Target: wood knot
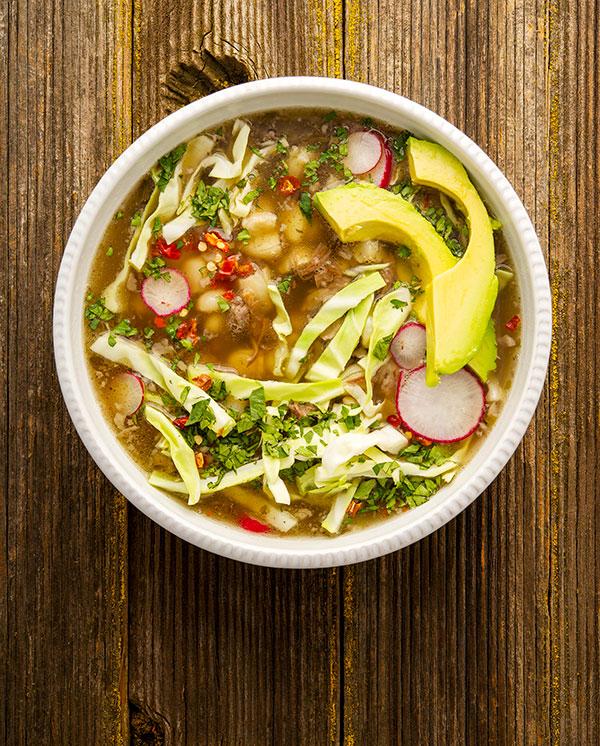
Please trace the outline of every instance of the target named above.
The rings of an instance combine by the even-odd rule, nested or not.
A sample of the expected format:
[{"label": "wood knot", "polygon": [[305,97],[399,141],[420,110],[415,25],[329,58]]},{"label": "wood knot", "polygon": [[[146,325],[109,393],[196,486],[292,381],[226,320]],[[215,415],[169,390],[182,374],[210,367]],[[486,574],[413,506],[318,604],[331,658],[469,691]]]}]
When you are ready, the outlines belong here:
[{"label": "wood knot", "polygon": [[256,77],[250,69],[250,64],[240,60],[236,56],[225,54],[217,56],[203,48],[199,53],[200,61],[178,62],[166,75],[162,92],[165,108],[169,113],[197,99],[214,92],[251,80]]},{"label": "wood knot", "polygon": [[165,742],[165,721],[161,716],[135,703],[130,701],[129,705],[130,711],[130,742],[131,746],[164,746]]}]

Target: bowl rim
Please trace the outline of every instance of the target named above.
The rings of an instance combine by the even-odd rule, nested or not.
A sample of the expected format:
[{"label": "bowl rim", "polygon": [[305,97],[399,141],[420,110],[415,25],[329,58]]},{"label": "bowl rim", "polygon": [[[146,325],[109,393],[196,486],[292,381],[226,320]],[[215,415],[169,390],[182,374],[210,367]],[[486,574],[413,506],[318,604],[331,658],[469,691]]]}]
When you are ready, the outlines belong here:
[{"label": "bowl rim", "polygon": [[[263,566],[295,568],[309,568],[339,566],[367,560],[402,548],[437,530],[468,506],[497,476],[519,444],[531,420],[544,384],[551,345],[551,297],[546,265],[534,228],[520,199],[502,172],[470,138],[439,115],[403,96],[364,83],[324,77],[281,77],[252,81],[220,91],[193,102],[158,122],[130,145],[105,172],[86,201],[74,225],[64,251],[56,284],[53,321],[55,361],[61,390],[72,421],[87,450],[108,479],[129,501],[161,526],[192,544],[224,556]],[[337,537],[291,539],[250,534],[223,522],[201,518],[176,500],[157,491],[141,479],[141,469],[129,469],[114,447],[115,435],[105,426],[101,433],[96,422],[98,403],[91,401],[76,373],[83,357],[83,334],[72,331],[73,306],[79,292],[81,306],[85,288],[74,286],[78,262],[86,255],[94,255],[104,231],[97,231],[99,216],[132,168],[160,146],[161,154],[186,138],[181,132],[202,131],[195,121],[205,115],[233,107],[241,112],[266,110],[251,108],[251,102],[266,97],[276,100],[290,94],[315,103],[303,105],[287,104],[280,108],[327,108],[328,96],[348,99],[347,109],[382,105],[406,120],[415,121],[457,155],[479,184],[502,205],[519,247],[510,247],[518,253],[528,283],[532,313],[527,335],[529,364],[519,361],[522,383],[519,391],[509,391],[513,412],[497,421],[492,429],[496,443],[484,453],[475,467],[471,459],[461,471],[460,485],[453,482],[435,495],[444,497],[403,514],[412,517],[401,524],[395,518]],[[232,116],[221,116],[223,122]]]}]

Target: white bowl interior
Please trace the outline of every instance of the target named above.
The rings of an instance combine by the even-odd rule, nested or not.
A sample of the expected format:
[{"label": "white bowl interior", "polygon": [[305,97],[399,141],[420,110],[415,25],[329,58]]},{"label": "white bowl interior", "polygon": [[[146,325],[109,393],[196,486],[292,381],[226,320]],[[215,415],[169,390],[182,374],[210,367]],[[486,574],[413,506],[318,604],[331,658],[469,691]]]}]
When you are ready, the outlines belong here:
[{"label": "white bowl interior", "polygon": [[[531,418],[544,381],[550,342],[550,300],[546,270],[537,239],[523,206],[503,175],[472,141],[446,121],[413,102],[370,86],[338,80],[307,78],[281,78],[247,84],[215,94],[190,105],[163,120],[137,140],[108,170],[89,198],[71,234],[61,266],[55,300],[55,351],[59,378],[67,406],[82,440],[104,473],[123,494],[158,523],[194,544],[230,557],[259,564],[294,567],[330,566],[365,560],[410,544],[444,524],[470,503],[499,472],[517,446]],[[518,279],[522,308],[522,344],[512,387],[498,419],[473,457],[452,482],[419,507],[372,526],[335,537],[276,537],[254,534],[196,513],[179,500],[148,486],[145,474],[127,455],[104,418],[88,374],[83,345],[82,324],[85,289],[95,251],[110,220],[132,188],[162,154],[201,131],[238,116],[267,111],[304,107],[336,109],[379,119],[441,143],[462,160],[494,214],[500,219]]]}]

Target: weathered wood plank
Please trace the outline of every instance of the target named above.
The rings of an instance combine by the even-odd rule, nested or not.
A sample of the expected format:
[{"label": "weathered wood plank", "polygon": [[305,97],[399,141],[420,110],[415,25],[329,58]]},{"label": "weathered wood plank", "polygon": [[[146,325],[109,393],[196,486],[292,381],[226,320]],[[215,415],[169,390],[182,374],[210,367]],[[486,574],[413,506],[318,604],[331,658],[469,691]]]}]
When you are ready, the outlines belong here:
[{"label": "weathered wood plank", "polygon": [[[344,570],[345,606],[344,736],[348,743],[538,743],[548,739],[551,692],[548,605],[551,559],[548,531],[551,500],[548,479],[548,402],[545,398],[522,446],[500,478],[465,514],[420,544],[383,560]],[[547,147],[548,109],[544,78],[547,63],[546,8],[541,2],[399,4],[350,0],[346,3],[345,72],[350,77],[382,85],[426,104],[466,131],[501,165],[526,203],[545,246],[547,238],[548,174]],[[366,44],[363,29],[370,28]]]},{"label": "weathered wood plank", "polygon": [[600,515],[597,481],[599,434],[598,385],[599,319],[600,308],[597,285],[597,258],[600,229],[597,206],[600,195],[600,181],[598,168],[599,140],[596,124],[600,115],[598,33],[598,3],[559,2],[550,4],[549,52],[550,156],[549,252],[554,310],[554,341],[550,369],[550,582],[549,595],[551,654],[551,693],[550,728],[553,742],[597,743],[600,739],[599,705],[600,699],[599,671],[600,629],[599,617],[600,545],[599,539]]},{"label": "weathered wood plank", "polygon": [[[287,572],[256,568],[218,558],[181,542],[155,526],[136,511],[130,511],[130,575],[130,693],[134,739],[146,731],[164,734],[165,743],[209,744],[322,744],[339,742],[339,572]],[[340,48],[341,4],[336,2],[278,3],[277,10],[266,0],[244,4],[229,1],[213,3],[165,2],[154,0],[135,10],[134,120],[137,134],[170,111],[199,96],[243,80],[270,75],[313,73],[341,74],[341,57],[331,51]]]},{"label": "weathered wood plank", "polygon": [[[8,518],[8,372],[7,368],[8,350],[8,316],[7,303],[10,278],[8,270],[1,273],[0,306],[0,409],[2,413],[0,420],[0,441],[2,445],[2,455],[0,459],[0,519],[2,523],[0,530],[0,651],[6,653],[8,641],[8,568],[7,564],[8,554],[7,532]],[[8,153],[7,138],[0,138],[0,169],[4,195],[8,193]],[[0,101],[4,102],[8,101],[9,80],[8,56],[4,54],[0,59]],[[0,44],[4,50],[8,48],[8,9],[5,3],[0,8]],[[0,205],[0,233],[5,246],[8,246],[8,207],[7,200],[3,199]],[[0,668],[0,702],[7,702],[7,656],[3,653]],[[0,714],[0,740],[6,743],[8,727],[6,717],[6,708],[2,707]],[[8,133],[8,106],[2,106],[0,131]]]},{"label": "weathered wood plank", "polygon": [[8,115],[8,215],[6,320],[8,327],[8,470],[7,553],[8,599],[6,663],[7,698],[3,699],[7,722],[6,743],[124,743],[127,739],[127,721],[123,716],[126,627],[126,512],[124,500],[116,496],[86,454],[72,428],[58,391],[51,348],[51,319],[54,282],[64,243],[75,217],[89,191],[130,134],[129,109],[123,108],[121,80],[128,77],[126,48],[114,49],[126,18],[121,8],[107,2],[82,4],[78,2],[35,3],[13,0],[8,6],[10,76],[3,109]]}]

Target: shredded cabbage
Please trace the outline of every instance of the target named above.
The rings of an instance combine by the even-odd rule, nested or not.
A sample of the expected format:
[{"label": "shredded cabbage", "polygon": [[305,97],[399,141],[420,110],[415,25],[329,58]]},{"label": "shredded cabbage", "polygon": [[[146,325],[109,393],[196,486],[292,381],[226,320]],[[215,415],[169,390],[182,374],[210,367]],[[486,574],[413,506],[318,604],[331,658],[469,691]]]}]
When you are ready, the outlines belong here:
[{"label": "shredded cabbage", "polygon": [[[263,461],[260,459],[241,466],[237,469],[225,473],[220,479],[215,476],[210,476],[205,478],[199,479],[199,494],[202,495],[215,493],[225,489],[253,481],[261,477],[264,472],[264,468]],[[159,472],[152,472],[149,479],[149,483],[153,486],[159,487],[177,492],[183,492],[183,486],[172,480],[168,480]],[[180,436],[183,439],[178,430],[173,426]],[[187,483],[185,487],[187,490]]]},{"label": "shredded cabbage", "polygon": [[140,223],[136,229],[131,239],[125,255],[122,267],[114,279],[107,287],[103,293],[105,307],[115,314],[122,312],[125,306],[125,299],[123,293],[130,270],[129,262],[137,243],[143,227],[149,216],[157,207],[160,191],[156,185],[141,215]]},{"label": "shredded cabbage", "polygon": [[325,302],[321,308],[305,327],[292,349],[286,370],[287,377],[291,379],[296,377],[312,343],[333,323],[351,309],[356,307],[363,299],[385,286],[385,282],[379,272],[373,272],[362,276],[343,288]]},{"label": "shredded cabbage", "polygon": [[276,315],[272,323],[273,328],[279,340],[279,344],[275,352],[275,357],[273,369],[274,374],[278,376],[283,375],[282,370],[289,353],[287,338],[292,332],[292,324],[280,292],[276,283],[268,283],[267,288],[270,297],[276,309]]},{"label": "shredded cabbage", "polygon": [[367,401],[372,401],[372,378],[387,357],[390,343],[398,330],[410,313],[412,306],[411,296],[408,288],[403,286],[388,293],[376,303],[373,313],[373,322],[368,351],[364,364]]},{"label": "shredded cabbage", "polygon": [[222,152],[215,153],[207,158],[205,162],[206,167],[213,166],[208,176],[217,179],[239,179],[242,171],[242,166],[248,142],[250,131],[250,126],[238,118],[234,123],[232,130],[232,136],[235,138],[232,149],[232,158],[231,160]]},{"label": "shredded cabbage", "polygon": [[130,264],[140,272],[148,258],[149,242],[152,237],[154,225],[158,219],[161,225],[166,224],[175,214],[180,202],[181,192],[181,176],[182,164],[180,159],[176,166],[173,175],[163,191],[159,193],[157,206],[144,222],[138,238],[136,246],[129,259]]},{"label": "shredded cabbage", "polygon": [[331,379],[339,376],[343,371],[359,342],[374,299],[374,294],[370,294],[355,307],[348,311],[340,328],[321,355],[304,376],[307,380],[314,381]]},{"label": "shredded cabbage", "polygon": [[194,452],[186,442],[178,428],[174,426],[167,416],[157,409],[150,405],[146,405],[144,409],[144,415],[147,421],[158,430],[168,443],[171,458],[184,483],[189,496],[188,501],[190,505],[197,503],[201,493],[201,482]]},{"label": "shredded cabbage", "polygon": [[321,466],[317,468],[316,479],[317,483],[327,480],[343,465],[347,463],[357,456],[362,455],[367,449],[376,446],[387,452],[396,455],[408,445],[408,441],[402,433],[390,425],[385,425],[379,429],[366,433],[352,431],[341,435],[330,442],[324,450],[321,457]]},{"label": "shredded cabbage", "polygon": [[[282,532],[287,532],[297,525],[297,519],[290,513],[274,506],[266,500],[254,494],[247,496],[242,494],[241,490],[231,489],[237,487],[241,485],[229,485],[230,492],[229,496],[234,500],[256,514],[274,528]],[[153,471],[148,480],[151,485],[157,488],[180,494],[188,494],[185,483],[159,471]]]},{"label": "shredded cabbage", "polygon": [[283,381],[260,380],[247,378],[235,373],[220,370],[211,366],[200,364],[188,367],[188,377],[193,378],[203,374],[208,375],[215,381],[224,381],[228,391],[236,399],[247,399],[253,391],[260,387],[264,388],[266,400],[280,403],[286,401],[309,402],[319,406],[327,404],[333,399],[345,394],[345,388],[341,379],[334,379],[327,381],[300,383],[291,383]]},{"label": "shredded cabbage", "polygon": [[335,499],[328,514],[320,525],[331,534],[337,534],[340,529],[347,510],[358,487],[359,482],[357,481],[350,485],[347,489],[339,493]]},{"label": "shredded cabbage", "polygon": [[116,336],[114,346],[109,344],[110,333],[107,332],[96,339],[91,346],[92,351],[113,362],[129,367],[170,393],[186,410],[190,412],[195,402],[208,399],[210,408],[216,420],[209,427],[219,435],[223,435],[230,431],[235,424],[234,419],[202,389],[172,371],[169,363],[157,355],[150,353],[140,344],[120,336]]}]

